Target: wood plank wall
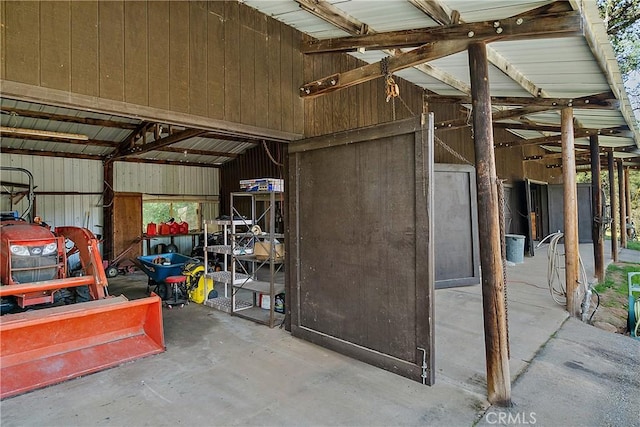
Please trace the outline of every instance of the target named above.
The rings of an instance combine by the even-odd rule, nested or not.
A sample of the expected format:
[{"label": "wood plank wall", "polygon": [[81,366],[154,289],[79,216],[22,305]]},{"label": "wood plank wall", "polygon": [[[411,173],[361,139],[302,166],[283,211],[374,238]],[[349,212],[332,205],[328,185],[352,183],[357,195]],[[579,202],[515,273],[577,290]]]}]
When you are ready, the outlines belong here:
[{"label": "wood plank wall", "polygon": [[[382,78],[306,101],[299,97],[299,88],[304,82],[363,65],[359,60],[345,54],[301,55],[299,45],[307,36],[236,1],[66,1],[0,2],[1,37],[0,62],[0,78],[13,81],[216,119],[313,136],[392,121],[394,117],[394,103],[385,101],[384,83]],[[536,148],[496,150],[497,174],[511,181],[525,177],[552,182],[556,173],[537,162],[521,163],[524,153],[540,152]],[[395,100],[395,119],[400,120],[422,113],[423,89],[396,77],[402,97]],[[468,160],[473,161],[473,151],[470,129],[437,134],[444,142]],[[433,104],[428,107],[440,121],[463,116],[458,106]],[[435,161],[443,163],[463,163],[436,144]],[[515,138],[503,131],[496,131],[495,142]]]},{"label": "wood plank wall", "polygon": [[1,2],[2,36],[0,78],[23,83],[211,118],[295,133],[303,134],[303,100],[297,95],[302,80],[302,55],[298,48],[300,33],[236,1],[67,1]]}]

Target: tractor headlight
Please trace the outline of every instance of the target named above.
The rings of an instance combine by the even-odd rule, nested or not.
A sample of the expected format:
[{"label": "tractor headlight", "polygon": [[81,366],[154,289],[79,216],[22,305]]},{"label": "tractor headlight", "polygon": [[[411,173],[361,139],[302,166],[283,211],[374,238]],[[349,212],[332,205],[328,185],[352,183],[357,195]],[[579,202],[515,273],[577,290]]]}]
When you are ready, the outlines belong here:
[{"label": "tractor headlight", "polygon": [[57,244],[55,241],[44,246],[44,247],[42,251],[42,255],[49,255],[53,253],[57,252]]},{"label": "tractor headlight", "polygon": [[30,254],[28,249],[26,246],[16,245],[11,245],[10,248],[11,252],[16,255],[21,256],[29,256]]}]

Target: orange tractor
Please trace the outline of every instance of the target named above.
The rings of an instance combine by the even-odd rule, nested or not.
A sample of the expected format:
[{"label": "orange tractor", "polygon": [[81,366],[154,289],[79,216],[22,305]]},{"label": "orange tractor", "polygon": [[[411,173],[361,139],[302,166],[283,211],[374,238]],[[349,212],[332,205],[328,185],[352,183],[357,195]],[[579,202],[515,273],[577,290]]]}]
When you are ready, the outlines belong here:
[{"label": "orange tractor", "polygon": [[[0,318],[0,398],[4,398],[118,365],[139,358],[165,351],[163,331],[161,299],[155,295],[146,298],[128,301],[125,296],[113,297],[108,294],[106,277],[96,238],[89,230],[79,227],[58,227],[52,232],[48,227],[26,221],[32,206],[33,194],[33,178],[28,170],[1,166],[1,170],[24,172],[29,176],[28,207],[20,218],[4,218],[0,223],[0,292],[2,314]],[[78,252],[82,270],[71,278],[67,269],[67,256]]]}]

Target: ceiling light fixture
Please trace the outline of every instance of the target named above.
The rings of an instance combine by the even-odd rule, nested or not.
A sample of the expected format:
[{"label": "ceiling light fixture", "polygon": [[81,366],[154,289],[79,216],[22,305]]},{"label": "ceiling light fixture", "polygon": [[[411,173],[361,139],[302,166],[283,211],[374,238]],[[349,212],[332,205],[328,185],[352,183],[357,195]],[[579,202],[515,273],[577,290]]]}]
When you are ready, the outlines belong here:
[{"label": "ceiling light fixture", "polygon": [[86,141],[89,139],[87,135],[74,133],[68,133],[62,132],[41,130],[20,128],[8,127],[0,126],[0,134],[4,134],[18,136],[31,136],[48,138],[59,139],[69,139],[82,141]]}]

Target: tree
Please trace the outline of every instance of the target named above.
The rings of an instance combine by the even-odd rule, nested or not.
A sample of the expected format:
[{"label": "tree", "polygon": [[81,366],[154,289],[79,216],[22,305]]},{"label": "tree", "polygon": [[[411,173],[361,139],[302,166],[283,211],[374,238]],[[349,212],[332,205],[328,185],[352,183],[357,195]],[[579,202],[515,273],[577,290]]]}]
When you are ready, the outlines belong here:
[{"label": "tree", "polygon": [[640,0],[597,0],[601,16],[604,22],[622,74],[624,84],[636,117],[640,121],[640,4]]}]

